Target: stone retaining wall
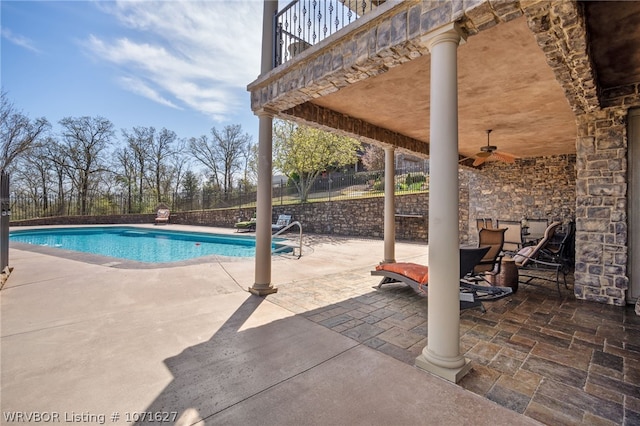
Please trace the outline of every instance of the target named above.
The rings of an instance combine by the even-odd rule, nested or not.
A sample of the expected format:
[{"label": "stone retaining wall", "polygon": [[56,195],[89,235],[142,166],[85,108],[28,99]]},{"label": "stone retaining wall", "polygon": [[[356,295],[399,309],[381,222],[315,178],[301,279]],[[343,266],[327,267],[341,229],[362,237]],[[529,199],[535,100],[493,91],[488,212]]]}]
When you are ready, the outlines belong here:
[{"label": "stone retaining wall", "polygon": [[[301,221],[304,233],[311,233],[383,239],[383,221],[384,197],[359,199],[289,205],[273,205],[273,223],[280,214],[291,214],[294,220]],[[401,214],[420,215],[422,218],[404,217],[396,217],[396,236],[397,240],[427,241],[428,201],[428,193],[401,195],[396,197],[396,212]],[[208,210],[200,211],[176,212],[171,214],[170,223],[177,224],[233,228],[236,222],[249,219],[255,213],[255,208]],[[155,214],[125,215],[83,216],[58,216],[11,222],[11,226],[103,224],[123,224],[154,223]]]}]

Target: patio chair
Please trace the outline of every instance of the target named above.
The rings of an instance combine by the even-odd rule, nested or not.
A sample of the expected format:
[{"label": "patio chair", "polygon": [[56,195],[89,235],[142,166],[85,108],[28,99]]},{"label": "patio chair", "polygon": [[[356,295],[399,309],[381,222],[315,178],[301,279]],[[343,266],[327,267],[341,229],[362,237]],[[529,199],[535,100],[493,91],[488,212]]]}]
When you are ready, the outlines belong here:
[{"label": "patio chair", "polygon": [[245,231],[243,232],[255,231],[256,227],[256,214],[254,213],[252,217],[249,221],[240,221],[234,224],[234,228],[236,229],[236,232]]},{"label": "patio chair", "polygon": [[489,247],[489,249],[484,256],[473,269],[474,275],[483,279],[486,280],[485,275],[490,275],[494,277],[500,273],[501,262],[503,255],[502,251],[504,243],[506,228],[496,229],[482,228],[479,232],[479,240],[478,247]]},{"label": "patio chair", "polygon": [[[484,311],[483,302],[497,300],[511,294],[513,289],[506,287],[495,287],[479,285],[464,279],[467,275],[472,274],[474,266],[486,255],[490,248],[485,246],[477,248],[460,248],[460,309],[479,307]],[[371,275],[383,277],[377,287],[379,290],[384,284],[399,283],[404,283],[413,288],[415,292],[423,296],[427,296],[428,280],[428,266],[407,262],[398,262],[396,263],[386,263],[378,265]]]},{"label": "patio chair", "polygon": [[496,227],[499,228],[506,228],[505,237],[503,246],[505,250],[511,251],[515,251],[519,250],[522,246],[522,232],[521,221],[497,220]]},{"label": "patio chair", "polygon": [[477,218],[476,221],[477,229],[479,230],[484,228],[491,229],[493,228],[493,223],[491,218]]},{"label": "patio chair", "polygon": [[512,252],[506,253],[512,256],[518,269],[519,283],[524,284],[531,284],[532,281],[537,280],[547,281],[556,283],[558,294],[562,296],[560,288],[560,278],[561,275],[565,288],[568,288],[566,278],[567,270],[564,262],[557,258],[551,257],[545,254],[549,247],[557,229],[561,224],[561,222],[554,222],[546,228],[543,238],[539,240],[535,246],[528,246],[523,248],[516,252]]},{"label": "patio chair", "polygon": [[522,240],[523,246],[532,245],[536,245],[539,240],[544,237],[544,233],[549,225],[548,219],[527,219],[527,227],[522,229]]},{"label": "patio chair", "polygon": [[563,266],[568,273],[569,269],[574,257],[573,249],[575,230],[575,222],[571,221],[566,226],[565,233],[563,234],[555,233],[546,246],[541,249],[542,257],[552,262],[559,263],[563,263]]},{"label": "patio chair", "polygon": [[292,216],[290,215],[280,214],[282,215],[279,215],[277,220],[275,224],[272,224],[272,232],[276,232],[280,231],[291,223]]},{"label": "patio chair", "polygon": [[158,208],[156,213],[155,224],[166,224],[169,222],[170,216],[170,210],[167,208]]}]

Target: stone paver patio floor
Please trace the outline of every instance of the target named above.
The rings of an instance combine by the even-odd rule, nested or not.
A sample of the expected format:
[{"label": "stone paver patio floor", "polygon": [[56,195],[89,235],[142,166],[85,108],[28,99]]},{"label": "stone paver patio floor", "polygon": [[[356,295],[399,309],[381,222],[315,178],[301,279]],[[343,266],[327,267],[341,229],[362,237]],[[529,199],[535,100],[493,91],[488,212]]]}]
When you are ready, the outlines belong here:
[{"label": "stone paver patio floor", "polygon": [[[571,290],[563,290],[562,300],[552,286],[521,286],[513,296],[493,303],[485,303],[486,313],[477,308],[461,312],[461,349],[473,362],[473,369],[458,385],[512,410],[548,424],[580,424],[625,425],[640,424],[640,320],[631,307],[623,308],[578,301],[573,296]],[[346,272],[309,280],[301,280],[280,285],[280,291],[268,297],[270,301],[401,361],[412,365],[426,343],[427,327],[427,300],[402,284],[374,289],[379,279],[364,273]]]}]

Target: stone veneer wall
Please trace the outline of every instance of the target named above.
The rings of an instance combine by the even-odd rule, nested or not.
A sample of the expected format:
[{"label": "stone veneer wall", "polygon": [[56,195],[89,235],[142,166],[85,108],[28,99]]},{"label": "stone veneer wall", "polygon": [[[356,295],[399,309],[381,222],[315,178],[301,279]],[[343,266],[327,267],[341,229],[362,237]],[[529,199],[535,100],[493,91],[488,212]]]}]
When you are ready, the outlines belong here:
[{"label": "stone veneer wall", "polygon": [[[628,260],[627,201],[627,142],[626,129],[628,108],[620,106],[609,108],[579,117],[579,131],[577,147],[578,161],[576,212],[576,251],[575,294],[578,298],[621,306],[626,304],[626,291],[629,285],[626,267]],[[640,100],[636,87],[636,105]]]},{"label": "stone veneer wall", "polygon": [[576,182],[576,154],[515,160],[515,164],[496,162],[486,163],[481,170],[468,169],[470,191],[468,228],[472,241],[477,242],[476,218],[492,218],[495,226],[496,219],[520,221],[523,216],[532,219],[560,220],[565,223],[575,218]]}]

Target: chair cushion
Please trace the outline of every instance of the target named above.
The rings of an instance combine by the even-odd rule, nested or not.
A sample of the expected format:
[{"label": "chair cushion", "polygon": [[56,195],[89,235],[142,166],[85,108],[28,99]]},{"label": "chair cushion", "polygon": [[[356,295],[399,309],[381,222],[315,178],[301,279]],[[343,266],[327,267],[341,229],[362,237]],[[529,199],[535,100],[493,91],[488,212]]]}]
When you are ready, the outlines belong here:
[{"label": "chair cushion", "polygon": [[518,252],[513,258],[513,259],[516,263],[517,264],[521,264],[530,257],[531,253],[535,250],[535,246],[528,246],[518,251]]},{"label": "chair cushion", "polygon": [[426,266],[414,263],[407,263],[400,262],[396,263],[385,263],[376,266],[376,270],[383,270],[396,273],[407,277],[419,283],[424,285],[428,284],[428,267]]}]

